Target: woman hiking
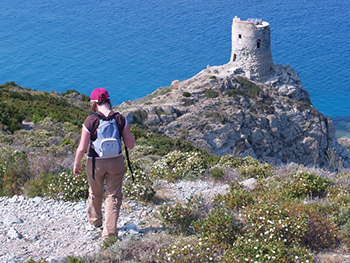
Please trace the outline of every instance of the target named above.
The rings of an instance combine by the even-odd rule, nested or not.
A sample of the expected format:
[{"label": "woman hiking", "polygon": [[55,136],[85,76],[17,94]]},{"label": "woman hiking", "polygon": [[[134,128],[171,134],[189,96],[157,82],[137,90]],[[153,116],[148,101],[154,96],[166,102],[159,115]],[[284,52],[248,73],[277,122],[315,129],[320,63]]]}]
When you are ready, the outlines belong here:
[{"label": "woman hiking", "polygon": [[[89,192],[87,218],[90,224],[96,227],[101,227],[103,224],[102,238],[106,239],[109,237],[118,236],[117,227],[117,222],[122,202],[122,183],[125,170],[125,164],[121,149],[121,138],[123,139],[125,146],[131,149],[134,147],[135,140],[130,130],[130,127],[125,117],[113,111],[112,110],[109,94],[105,88],[97,88],[91,92],[91,114],[84,120],[81,136],[80,143],[77,149],[74,164],[73,173],[79,176],[81,169],[81,161],[85,153],[87,152],[86,170],[89,184]],[[106,132],[101,130],[104,125],[109,124],[109,135],[112,129],[113,137],[104,143],[101,139],[101,134]],[[105,215],[104,224],[101,212],[104,190],[104,183],[106,186]]]}]

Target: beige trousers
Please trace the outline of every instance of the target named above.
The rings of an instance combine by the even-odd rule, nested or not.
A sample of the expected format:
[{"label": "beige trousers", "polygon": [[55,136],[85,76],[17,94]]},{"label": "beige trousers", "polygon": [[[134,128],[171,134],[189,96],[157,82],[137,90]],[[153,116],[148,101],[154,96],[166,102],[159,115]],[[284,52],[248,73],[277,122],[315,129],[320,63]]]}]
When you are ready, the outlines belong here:
[{"label": "beige trousers", "polygon": [[103,226],[102,237],[105,238],[118,235],[117,228],[117,222],[122,202],[122,185],[125,169],[125,165],[123,155],[115,158],[101,159],[95,159],[95,181],[92,177],[92,158],[87,159],[86,167],[89,185],[89,201],[87,215],[89,223],[97,227],[101,226],[103,219],[101,210],[102,206],[104,191],[104,182],[106,186],[105,214],[105,218]]}]

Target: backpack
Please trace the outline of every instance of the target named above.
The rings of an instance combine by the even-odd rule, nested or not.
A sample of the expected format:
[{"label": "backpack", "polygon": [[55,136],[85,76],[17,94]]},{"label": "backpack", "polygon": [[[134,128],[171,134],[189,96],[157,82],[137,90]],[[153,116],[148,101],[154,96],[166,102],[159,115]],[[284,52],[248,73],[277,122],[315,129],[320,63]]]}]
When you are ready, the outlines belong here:
[{"label": "backpack", "polygon": [[[100,121],[99,125],[97,129],[97,137],[95,141],[91,141],[91,146],[100,157],[108,158],[115,157],[119,156],[122,151],[122,145],[121,136],[123,127],[119,127],[116,121],[116,117],[119,113],[117,112],[112,114],[111,116],[105,117],[93,111],[91,114],[99,117],[99,121]],[[133,182],[134,182],[134,176],[131,167],[127,148],[125,145],[125,151],[127,159],[128,166],[131,173]],[[92,157],[92,178],[95,179],[95,157]]]},{"label": "backpack", "polygon": [[96,113],[95,115],[99,116],[100,121],[99,125],[97,129],[97,136],[96,140],[91,142],[91,146],[100,157],[109,158],[113,157],[117,157],[121,152],[122,148],[121,135],[118,128],[115,116],[118,114],[116,113],[108,117],[103,117]]}]

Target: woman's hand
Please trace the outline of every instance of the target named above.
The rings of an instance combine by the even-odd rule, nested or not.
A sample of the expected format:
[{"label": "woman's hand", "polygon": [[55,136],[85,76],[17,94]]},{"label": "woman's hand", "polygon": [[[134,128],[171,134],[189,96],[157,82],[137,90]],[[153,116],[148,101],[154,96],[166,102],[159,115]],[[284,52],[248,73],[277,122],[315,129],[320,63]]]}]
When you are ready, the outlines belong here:
[{"label": "woman's hand", "polygon": [[80,173],[82,169],[81,165],[79,162],[78,164],[74,164],[73,170],[73,174],[77,176],[81,174]]}]

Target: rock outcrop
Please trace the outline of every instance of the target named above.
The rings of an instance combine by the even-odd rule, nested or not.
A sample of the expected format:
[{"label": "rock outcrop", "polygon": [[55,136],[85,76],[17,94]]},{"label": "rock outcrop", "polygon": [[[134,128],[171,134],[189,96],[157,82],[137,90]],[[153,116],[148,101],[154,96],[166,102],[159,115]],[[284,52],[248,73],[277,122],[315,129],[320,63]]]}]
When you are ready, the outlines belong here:
[{"label": "rock outcrop", "polygon": [[225,65],[209,67],[191,78],[182,82],[174,81],[170,87],[160,88],[148,96],[136,101],[123,103],[118,108],[127,118],[129,123],[138,123],[154,131],[168,135],[173,138],[183,138],[218,155],[231,154],[242,156],[250,155],[263,161],[275,164],[279,164],[293,162],[307,165],[330,166],[334,168],[341,165],[348,167],[350,163],[350,156],[348,152],[335,138],[335,128],[330,118],[324,116],[311,104],[309,94],[303,87],[298,74],[288,65],[284,66],[274,65],[272,74],[263,82],[254,82],[248,79],[241,68],[234,67],[231,63]]}]

